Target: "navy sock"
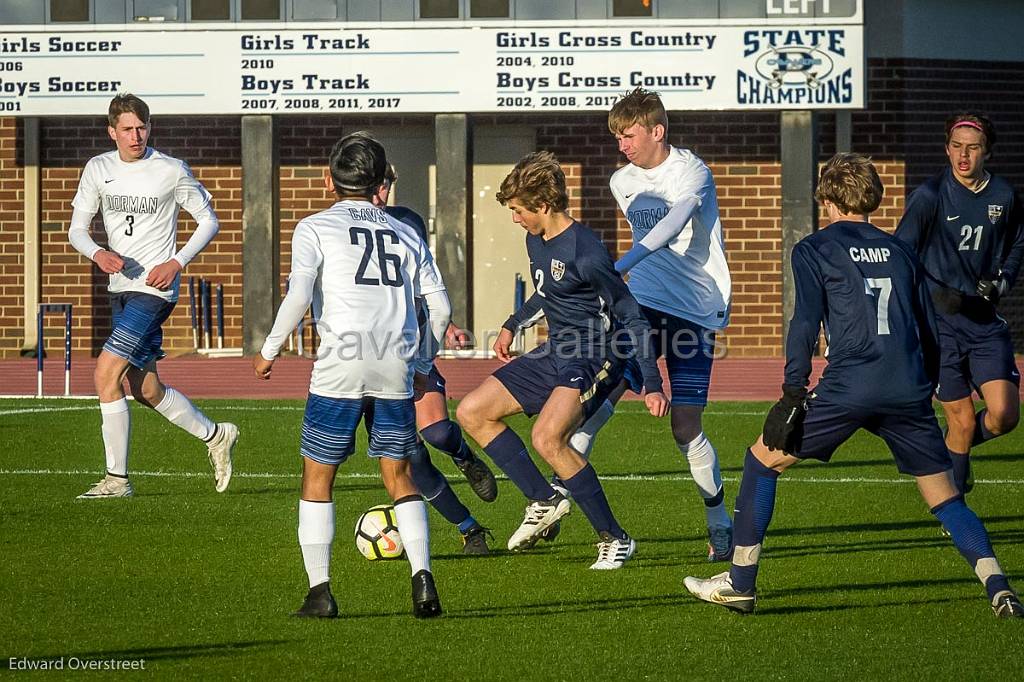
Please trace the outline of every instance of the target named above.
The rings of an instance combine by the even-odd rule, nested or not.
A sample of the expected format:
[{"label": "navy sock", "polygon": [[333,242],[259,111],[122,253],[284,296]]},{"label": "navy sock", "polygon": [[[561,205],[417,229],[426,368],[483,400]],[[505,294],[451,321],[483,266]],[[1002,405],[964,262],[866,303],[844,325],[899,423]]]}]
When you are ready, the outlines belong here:
[{"label": "navy sock", "polygon": [[422,496],[450,523],[458,525],[471,517],[469,510],[461,502],[450,486],[446,478],[432,463],[425,445],[421,441],[417,447],[417,453],[411,460],[412,475],[413,481]]},{"label": "navy sock", "polygon": [[470,515],[462,522],[458,524],[458,529],[461,533],[465,533],[472,528],[479,525],[475,518]]},{"label": "navy sock", "polygon": [[984,584],[990,600],[998,593],[1010,589],[1009,584],[997,561],[986,529],[978,517],[965,503],[960,494],[930,509],[950,534],[955,545]]},{"label": "navy sock", "polygon": [[987,413],[987,408],[976,413],[975,422],[976,422],[972,440],[972,447],[979,445],[992,439],[998,436],[992,433],[985,425],[985,417]]},{"label": "navy sock", "polygon": [[952,471],[955,487],[960,494],[966,493],[966,483],[969,477],[970,465],[969,453],[958,453],[947,449],[952,461]]},{"label": "navy sock", "polygon": [[563,483],[570,492],[573,499],[598,533],[606,532],[619,539],[624,539],[628,536],[615,519],[595,470],[588,462],[585,467],[572,477],[564,479]]},{"label": "navy sock", "polygon": [[541,501],[551,499],[556,493],[531,459],[522,440],[512,429],[507,428],[483,448],[496,464],[523,493],[528,499]]},{"label": "navy sock", "polygon": [[743,475],[736,500],[734,514],[734,541],[735,549],[730,575],[733,586],[737,591],[748,592],[755,588],[761,547],[773,513],[779,472],[763,465],[748,448],[746,452]]},{"label": "navy sock", "polygon": [[474,457],[464,439],[462,431],[458,424],[449,419],[444,419],[422,429],[420,433],[424,440],[438,450],[447,454],[457,461],[465,461]]}]

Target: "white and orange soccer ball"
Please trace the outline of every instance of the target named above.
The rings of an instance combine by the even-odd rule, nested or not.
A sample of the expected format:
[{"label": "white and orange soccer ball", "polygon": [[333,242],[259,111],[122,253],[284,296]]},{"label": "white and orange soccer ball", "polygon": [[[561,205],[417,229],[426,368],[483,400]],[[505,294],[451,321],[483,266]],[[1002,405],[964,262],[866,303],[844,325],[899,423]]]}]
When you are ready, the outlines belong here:
[{"label": "white and orange soccer ball", "polygon": [[355,543],[357,548],[363,556],[369,560],[388,560],[401,558],[404,553],[404,547],[399,532],[396,520],[394,507],[390,505],[377,505],[364,512],[357,521],[355,528]]}]

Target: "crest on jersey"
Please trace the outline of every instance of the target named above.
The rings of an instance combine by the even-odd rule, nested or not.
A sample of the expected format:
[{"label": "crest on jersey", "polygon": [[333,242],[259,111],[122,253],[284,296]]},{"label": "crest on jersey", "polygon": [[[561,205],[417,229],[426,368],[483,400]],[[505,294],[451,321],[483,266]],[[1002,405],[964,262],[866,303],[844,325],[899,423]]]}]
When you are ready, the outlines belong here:
[{"label": "crest on jersey", "polygon": [[565,271],[565,265],[563,262],[556,259],[552,259],[551,264],[551,275],[555,281],[560,281],[564,275]]},{"label": "crest on jersey", "polygon": [[992,224],[995,224],[999,220],[1003,213],[1003,206],[999,205],[988,205],[988,216]]}]

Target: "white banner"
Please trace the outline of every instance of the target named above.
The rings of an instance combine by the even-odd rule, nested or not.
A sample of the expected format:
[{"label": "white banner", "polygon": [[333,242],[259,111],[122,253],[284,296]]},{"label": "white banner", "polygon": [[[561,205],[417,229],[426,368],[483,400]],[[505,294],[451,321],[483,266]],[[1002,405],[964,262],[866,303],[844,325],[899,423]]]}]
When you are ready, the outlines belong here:
[{"label": "white banner", "polygon": [[497,112],[606,110],[620,94],[640,85],[660,93],[669,110],[863,108],[865,85],[862,25],[732,26],[667,25],[661,22],[639,26],[572,26],[549,28],[342,28],[319,26],[305,30],[197,30],[0,34],[0,115],[99,115],[115,92],[129,91],[143,97],[158,114]]}]

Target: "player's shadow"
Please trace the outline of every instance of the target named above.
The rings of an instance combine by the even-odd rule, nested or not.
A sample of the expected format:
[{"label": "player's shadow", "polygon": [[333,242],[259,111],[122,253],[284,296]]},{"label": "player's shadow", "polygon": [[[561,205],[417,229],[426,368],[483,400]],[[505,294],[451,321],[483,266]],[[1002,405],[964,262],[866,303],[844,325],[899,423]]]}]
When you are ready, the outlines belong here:
[{"label": "player's shadow", "polygon": [[[933,518],[925,518],[920,520],[830,525],[821,525],[801,527],[790,527],[770,528],[768,532],[769,538],[799,535],[829,535],[846,533],[869,532],[885,532],[902,531],[918,529],[934,529],[938,533],[938,522]],[[1002,515],[998,516],[982,516],[982,521],[987,524],[995,524],[1007,522],[1019,522],[1024,520],[1024,515]]]},{"label": "player's shadow", "polygon": [[470,608],[459,611],[450,611],[445,614],[445,619],[475,619],[498,618],[521,616],[546,616],[570,613],[592,613],[596,611],[616,611],[677,606],[693,599],[680,593],[629,597],[521,604]]},{"label": "player's shadow", "polygon": [[[261,640],[180,646],[145,647],[77,652],[65,652],[49,655],[33,655],[28,658],[35,660],[48,660],[77,658],[84,660],[101,660],[118,659],[122,660],[141,659],[148,663],[160,660],[176,660],[198,658],[232,656],[250,656],[254,650],[296,644],[291,640],[276,639],[278,640]],[[4,656],[0,663],[0,669],[9,669],[10,663],[19,659]]]},{"label": "player's shadow", "polygon": [[[974,596],[915,599],[909,593],[906,599],[890,600],[879,602],[860,603],[843,600],[843,595],[850,593],[878,593],[895,589],[908,589],[923,588],[931,590],[938,587],[947,587],[976,585],[976,580],[966,576],[961,578],[919,579],[912,580],[837,584],[833,586],[819,585],[815,588],[814,593],[817,599],[833,596],[837,601],[827,604],[758,607],[757,613],[763,615],[787,615],[797,613],[826,612],[855,609],[903,607],[927,604],[940,604],[954,602],[978,602],[981,597]],[[806,587],[789,588],[762,590],[758,596],[763,600],[783,600],[790,595],[800,597],[806,596],[808,592]]]},{"label": "player's shadow", "polygon": [[782,616],[820,612],[831,612],[860,609],[903,608],[932,604],[949,604],[955,602],[978,602],[980,597],[956,597],[954,598],[908,599],[869,603],[841,603],[822,605],[764,607],[761,601],[756,612],[758,616]]}]

